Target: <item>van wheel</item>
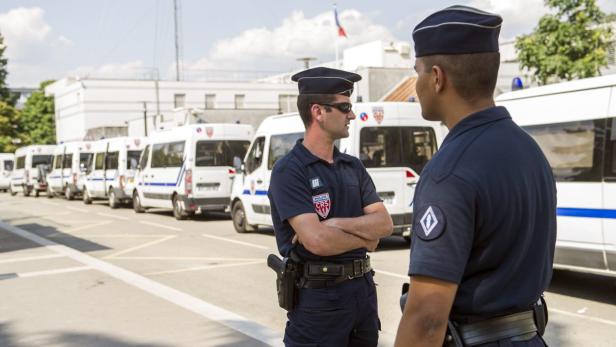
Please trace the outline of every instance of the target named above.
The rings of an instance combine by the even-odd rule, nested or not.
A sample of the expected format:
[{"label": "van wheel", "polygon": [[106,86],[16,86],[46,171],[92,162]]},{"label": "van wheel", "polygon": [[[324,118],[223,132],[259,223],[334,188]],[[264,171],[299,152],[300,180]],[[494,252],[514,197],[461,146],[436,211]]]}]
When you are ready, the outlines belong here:
[{"label": "van wheel", "polygon": [[142,206],[141,202],[140,201],[139,195],[136,190],[135,192],[134,190],[132,199],[133,203],[133,208],[136,213],[144,213],[145,211],[145,210]]},{"label": "van wheel", "polygon": [[74,196],[74,194],[71,189],[69,185],[68,184],[65,188],[65,196],[66,200],[73,200]]},{"label": "van wheel", "polygon": [[31,192],[28,188],[24,186],[23,191],[23,193],[22,191],[24,197],[28,197],[29,196]]},{"label": "van wheel", "polygon": [[409,236],[405,236],[403,237],[405,241],[409,244],[411,243],[411,237]]},{"label": "van wheel", "polygon": [[40,191],[36,189],[34,191],[34,197],[39,197],[40,193]]},{"label": "van wheel", "polygon": [[48,184],[46,191],[46,197],[50,199],[54,197],[54,192],[53,194],[52,190]]},{"label": "van wheel", "polygon": [[12,190],[12,186],[9,186],[9,192],[11,196],[15,196],[17,193]]},{"label": "van wheel", "polygon": [[84,188],[83,193],[83,200],[84,204],[88,205],[92,203],[92,200],[88,193],[87,189]]},{"label": "van wheel", "polygon": [[233,223],[234,229],[239,233],[246,233],[254,230],[257,228],[247,225],[246,214],[242,203],[243,202],[239,201],[233,205],[231,215]]},{"label": "van wheel", "polygon": [[184,209],[181,204],[177,194],[173,196],[173,214],[177,221],[178,220],[183,220],[187,218],[188,214]]},{"label": "van wheel", "polygon": [[115,209],[118,208],[118,200],[117,202],[115,191],[114,193],[113,188],[110,188],[109,193],[109,206],[111,209]]}]

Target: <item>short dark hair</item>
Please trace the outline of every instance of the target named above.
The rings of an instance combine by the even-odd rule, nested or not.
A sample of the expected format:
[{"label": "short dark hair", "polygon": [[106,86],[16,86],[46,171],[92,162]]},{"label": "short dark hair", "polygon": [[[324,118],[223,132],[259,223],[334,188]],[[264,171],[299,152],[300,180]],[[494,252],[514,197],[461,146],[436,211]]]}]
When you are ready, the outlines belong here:
[{"label": "short dark hair", "polygon": [[311,121],[311,106],[315,104],[323,104],[332,103],[336,100],[336,96],[333,94],[300,94],[297,99],[297,104],[299,113],[302,120],[306,128],[310,127]]},{"label": "short dark hair", "polygon": [[465,99],[472,100],[479,98],[493,97],[500,63],[500,54],[497,52],[488,52],[486,53],[460,54],[450,55],[436,55],[421,57],[424,63],[425,69],[430,69],[435,65],[440,67],[445,73],[451,81],[454,88],[459,95]]}]

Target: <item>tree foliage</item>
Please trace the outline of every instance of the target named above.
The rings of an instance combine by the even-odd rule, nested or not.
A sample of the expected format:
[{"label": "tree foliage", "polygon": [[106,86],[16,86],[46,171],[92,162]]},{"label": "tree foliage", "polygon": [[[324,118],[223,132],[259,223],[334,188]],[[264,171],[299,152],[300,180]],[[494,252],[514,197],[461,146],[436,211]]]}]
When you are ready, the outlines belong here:
[{"label": "tree foliage", "polygon": [[521,67],[527,68],[534,74],[534,78],[542,84],[559,79],[570,80],[576,78],[585,78],[599,75],[601,68],[607,66],[608,50],[612,33],[609,25],[604,24],[606,16],[597,5],[595,0],[545,0],[545,5],[552,9],[552,13],[544,16],[540,19],[538,25],[531,34],[517,37],[515,46]]},{"label": "tree foliage", "polygon": [[4,55],[6,48],[4,44],[4,37],[0,34],[0,101],[4,101],[14,107],[16,100],[16,96],[12,95],[6,83],[6,79],[8,75],[7,64],[8,64],[8,60]]},{"label": "tree foliage", "polygon": [[53,97],[45,96],[44,88],[55,81],[49,80],[41,83],[39,89],[31,94],[27,100],[21,112],[20,120],[24,135],[24,142],[28,144],[56,144],[55,132],[54,101]]},{"label": "tree foliage", "polygon": [[19,147],[23,140],[19,135],[21,133],[20,130],[19,112],[11,105],[3,101],[0,101],[0,152],[14,152],[17,147]]}]

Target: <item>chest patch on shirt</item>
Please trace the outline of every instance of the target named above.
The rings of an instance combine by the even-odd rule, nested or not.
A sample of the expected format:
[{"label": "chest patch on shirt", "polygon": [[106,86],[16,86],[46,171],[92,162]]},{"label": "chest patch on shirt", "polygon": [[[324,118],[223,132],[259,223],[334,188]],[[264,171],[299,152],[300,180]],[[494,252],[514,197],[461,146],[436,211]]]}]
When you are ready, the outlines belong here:
[{"label": "chest patch on shirt", "polygon": [[324,194],[320,194],[312,196],[312,199],[315,210],[320,217],[325,219],[328,215],[330,211],[331,207],[331,202],[330,198],[329,193],[322,193]]},{"label": "chest patch on shirt", "polygon": [[322,185],[320,178],[316,177],[315,178],[311,178],[310,181],[311,188],[314,189],[320,188]]},{"label": "chest patch on shirt", "polygon": [[420,209],[418,214],[419,220],[415,224],[414,231],[419,238],[426,241],[430,241],[439,237],[445,231],[446,220],[444,215],[439,207],[435,205],[429,205]]}]

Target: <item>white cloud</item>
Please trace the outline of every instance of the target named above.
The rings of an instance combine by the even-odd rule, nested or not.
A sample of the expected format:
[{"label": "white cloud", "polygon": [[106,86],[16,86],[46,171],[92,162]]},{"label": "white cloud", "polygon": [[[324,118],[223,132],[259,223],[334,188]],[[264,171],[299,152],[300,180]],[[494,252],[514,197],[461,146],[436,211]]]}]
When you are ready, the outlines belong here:
[{"label": "white cloud", "polygon": [[503,17],[503,25],[501,31],[501,41],[506,41],[514,38],[519,35],[530,33],[537,24],[541,16],[549,12],[543,0],[518,0],[514,1],[492,0],[472,0],[468,5],[490,12],[497,13]]},{"label": "white cloud", "polygon": [[85,78],[87,77],[94,78],[117,78],[134,79],[151,78],[152,69],[146,66],[142,60],[135,60],[126,63],[110,64],[105,64],[97,66],[81,66],[68,72],[67,76],[77,76]]},{"label": "white cloud", "polygon": [[[268,70],[282,70],[302,66],[296,59],[302,57],[316,57],[320,62],[334,60],[337,33],[333,13],[329,11],[307,19],[302,11],[294,11],[289,17],[285,18],[279,26],[274,28],[251,28],[234,37],[216,42],[214,46],[205,57],[191,62],[185,62],[184,66],[186,70],[203,69]],[[370,17],[356,10],[346,10],[339,13],[340,24],[345,28],[348,38],[339,38],[341,56],[344,48],[376,40],[396,40],[391,32],[385,27],[374,23]]]}]

